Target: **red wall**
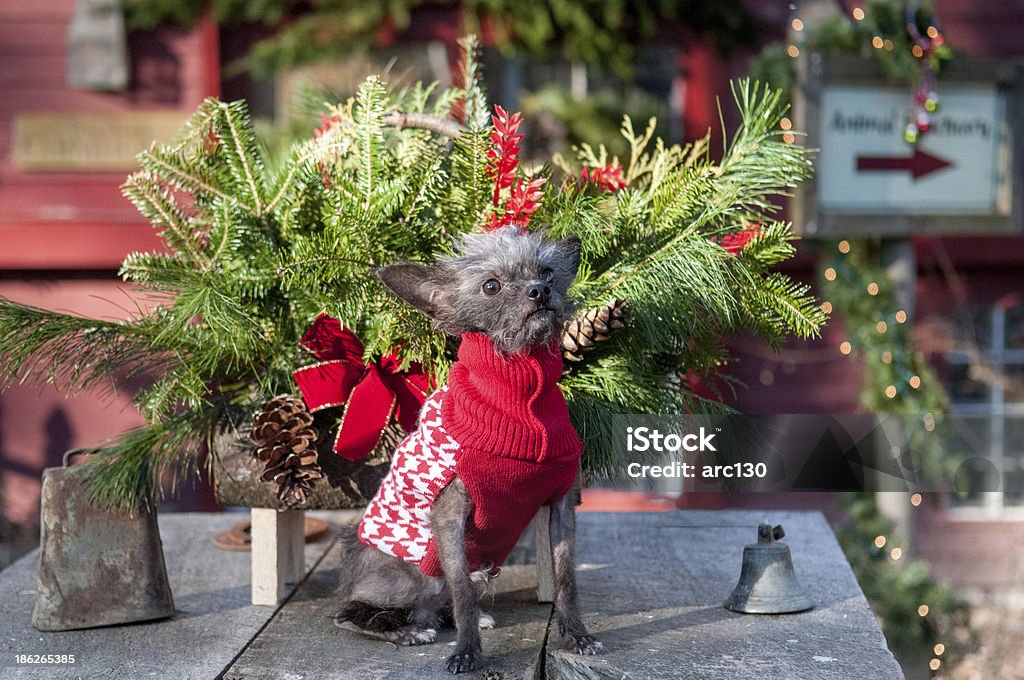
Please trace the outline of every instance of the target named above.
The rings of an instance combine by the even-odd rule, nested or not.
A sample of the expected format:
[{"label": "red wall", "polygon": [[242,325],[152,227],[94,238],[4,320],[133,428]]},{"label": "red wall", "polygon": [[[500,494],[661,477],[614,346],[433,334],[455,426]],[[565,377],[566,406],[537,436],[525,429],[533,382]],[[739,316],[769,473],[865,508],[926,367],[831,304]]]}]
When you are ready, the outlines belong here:
[{"label": "red wall", "polygon": [[[204,23],[193,33],[165,30],[132,34],[128,40],[132,69],[130,89],[116,93],[73,91],[66,86],[67,34],[76,0],[40,0],[21,2],[0,2],[0,296],[46,308],[111,319],[125,318],[136,306],[115,273],[127,252],[155,249],[159,243],[149,226],[120,194],[119,186],[128,172],[20,172],[12,164],[12,121],[19,112],[96,113],[131,111],[178,111],[183,121],[205,96],[219,92],[217,36],[214,26]],[[104,390],[67,398],[52,386],[18,386],[0,394],[0,477],[3,514],[17,523],[34,523],[38,516],[39,478],[43,467],[59,464],[62,453],[69,448],[96,444],[141,422],[126,393],[112,394]]]},{"label": "red wall", "polygon": [[0,269],[116,268],[127,252],[156,247],[156,238],[128,202],[121,197],[119,187],[127,172],[18,172],[11,164],[12,122],[16,113],[38,112],[89,113],[148,110],[180,111],[183,120],[205,96],[218,92],[216,31],[205,24],[191,35],[169,30],[134,34],[129,43],[132,72],[130,89],[122,93],[101,93],[70,90],[65,83],[68,55],[66,39],[76,0],[39,0],[29,3],[7,1],[0,5],[0,222]]}]

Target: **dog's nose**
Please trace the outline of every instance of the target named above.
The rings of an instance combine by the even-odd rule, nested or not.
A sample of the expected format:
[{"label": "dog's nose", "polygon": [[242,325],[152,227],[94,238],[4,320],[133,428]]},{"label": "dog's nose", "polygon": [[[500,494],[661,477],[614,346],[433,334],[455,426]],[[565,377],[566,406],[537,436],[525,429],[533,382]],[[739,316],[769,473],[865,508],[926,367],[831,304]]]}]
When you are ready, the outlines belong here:
[{"label": "dog's nose", "polygon": [[551,291],[549,286],[542,284],[532,284],[527,290],[527,298],[539,304],[544,304],[549,300]]}]

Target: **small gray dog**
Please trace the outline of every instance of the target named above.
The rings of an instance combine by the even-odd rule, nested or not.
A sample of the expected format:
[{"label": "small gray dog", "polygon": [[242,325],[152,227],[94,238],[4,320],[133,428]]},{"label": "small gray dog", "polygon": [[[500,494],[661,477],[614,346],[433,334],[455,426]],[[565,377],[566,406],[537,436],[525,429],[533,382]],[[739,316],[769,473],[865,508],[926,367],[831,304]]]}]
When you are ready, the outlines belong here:
[{"label": "small gray dog", "polygon": [[438,625],[454,623],[457,630],[456,649],[446,662],[452,674],[479,668],[482,652],[479,628],[494,626],[494,620],[479,610],[479,602],[489,580],[508,555],[524,528],[543,504],[551,506],[550,527],[555,573],[555,611],[559,629],[570,648],[581,654],[596,654],[601,644],[588,634],[578,612],[574,552],[575,516],[569,492],[575,479],[583,444],[570,424],[564,399],[556,384],[563,370],[558,344],[562,327],[573,307],[566,293],[580,266],[580,240],[573,236],[557,242],[509,226],[491,232],[466,236],[459,253],[430,266],[404,262],[379,269],[378,276],[390,289],[427,316],[444,332],[462,337],[458,359],[451,369],[448,384],[426,399],[417,429],[396,450],[389,472],[356,530],[344,537],[340,591],[345,603],[333,618],[339,627],[396,644],[415,645],[434,642]]}]

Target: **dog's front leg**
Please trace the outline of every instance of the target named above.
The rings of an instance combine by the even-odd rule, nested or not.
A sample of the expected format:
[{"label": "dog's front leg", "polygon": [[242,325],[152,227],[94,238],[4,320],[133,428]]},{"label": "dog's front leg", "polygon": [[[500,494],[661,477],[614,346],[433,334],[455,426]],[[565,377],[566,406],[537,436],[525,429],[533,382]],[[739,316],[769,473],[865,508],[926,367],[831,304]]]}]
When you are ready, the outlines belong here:
[{"label": "dog's front leg", "polygon": [[601,643],[597,641],[588,633],[579,613],[577,594],[575,554],[575,512],[572,502],[573,493],[569,493],[560,501],[550,506],[550,537],[553,556],[555,582],[554,589],[554,608],[559,631],[572,651],[586,655],[596,654],[601,648]]},{"label": "dog's front leg", "polygon": [[480,664],[482,659],[482,648],[479,630],[479,601],[481,593],[479,586],[472,581],[465,549],[465,528],[467,519],[474,505],[465,485],[456,477],[437,497],[431,515],[431,524],[440,559],[452,596],[453,614],[457,632],[456,650],[446,661],[449,672],[456,673],[475,670]]}]

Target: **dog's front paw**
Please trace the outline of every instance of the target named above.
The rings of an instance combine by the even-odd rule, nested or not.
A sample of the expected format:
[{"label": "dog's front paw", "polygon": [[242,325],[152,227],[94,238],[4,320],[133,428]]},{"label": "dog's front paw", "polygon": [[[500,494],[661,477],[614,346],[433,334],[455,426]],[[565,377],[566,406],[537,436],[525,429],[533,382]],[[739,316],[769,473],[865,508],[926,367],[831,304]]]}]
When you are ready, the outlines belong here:
[{"label": "dog's front paw", "polygon": [[433,643],[437,637],[437,631],[433,628],[413,628],[408,631],[402,644],[409,646],[415,646]]},{"label": "dog's front paw", "polygon": [[480,665],[483,657],[479,651],[471,650],[465,651],[458,651],[447,658],[446,665],[448,671],[454,674],[476,670]]},{"label": "dog's front paw", "polygon": [[592,636],[588,634],[569,636],[567,644],[568,649],[573,652],[583,655],[595,655],[603,649],[603,645]]}]

